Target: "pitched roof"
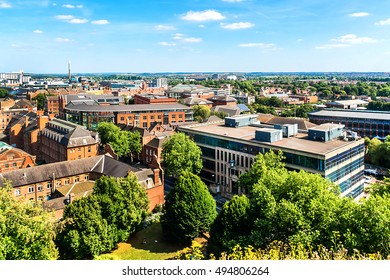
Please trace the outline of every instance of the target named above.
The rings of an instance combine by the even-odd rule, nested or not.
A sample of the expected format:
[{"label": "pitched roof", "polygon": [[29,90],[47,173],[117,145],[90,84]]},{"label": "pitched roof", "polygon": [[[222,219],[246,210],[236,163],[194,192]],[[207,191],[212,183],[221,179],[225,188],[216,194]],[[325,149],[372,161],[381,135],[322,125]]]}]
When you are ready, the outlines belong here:
[{"label": "pitched roof", "polygon": [[164,142],[167,141],[168,137],[155,137],[155,138],[151,140],[151,141],[146,144],[146,146],[157,148],[161,148]]},{"label": "pitched roof", "polygon": [[4,186],[4,179],[11,180],[13,187],[17,187],[42,182],[53,180],[53,178],[63,178],[92,172],[108,176],[112,176],[117,178],[126,177],[129,172],[134,172],[138,178],[140,183],[146,180],[153,177],[153,170],[147,168],[131,166],[125,163],[116,160],[107,155],[100,155],[98,156],[70,161],[66,161],[20,169],[4,172],[0,176],[0,186]]},{"label": "pitched roof", "polygon": [[[262,114],[265,116],[261,116],[257,119],[259,119],[261,123],[274,125],[275,124],[296,124],[298,125],[298,129],[303,130],[307,130],[310,128],[317,126],[317,125],[306,120],[301,118],[292,118],[282,117],[265,114]],[[267,117],[270,116],[272,117]]]}]

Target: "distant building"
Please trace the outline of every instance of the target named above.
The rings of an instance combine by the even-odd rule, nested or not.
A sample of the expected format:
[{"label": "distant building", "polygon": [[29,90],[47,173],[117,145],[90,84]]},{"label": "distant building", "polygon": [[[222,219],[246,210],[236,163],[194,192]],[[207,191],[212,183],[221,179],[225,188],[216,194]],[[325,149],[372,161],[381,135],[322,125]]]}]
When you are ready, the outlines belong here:
[{"label": "distant building", "polygon": [[112,122],[118,125],[123,124],[136,127],[147,128],[156,123],[164,125],[174,123],[183,123],[193,121],[193,111],[191,108],[181,104],[175,103],[177,104],[144,104],[124,105],[106,106],[96,105],[76,104],[78,105],[69,104],[65,109],[65,117],[68,121],[85,126],[89,129],[96,130],[98,123],[103,122]]},{"label": "distant building", "polygon": [[148,94],[135,94],[134,97],[134,104],[173,104],[177,103],[177,99],[175,98],[171,98],[164,95]]},{"label": "distant building", "polygon": [[29,154],[20,149],[11,146],[5,143],[0,141],[0,173],[13,170],[30,167],[34,166],[36,157]]},{"label": "distant building", "polygon": [[2,84],[8,86],[21,85],[21,84],[30,82],[32,76],[24,74],[23,71],[19,71],[21,72],[4,73],[0,73],[0,84]]},{"label": "distant building", "polygon": [[44,111],[48,114],[54,114],[57,118],[60,114],[60,97],[58,96],[47,96],[45,100],[44,107]]},{"label": "distant building", "polygon": [[237,104],[237,100],[234,98],[230,96],[226,95],[223,95],[219,96],[214,96],[210,98],[207,99],[212,102],[213,102],[213,106],[226,105],[235,105]]},{"label": "distant building", "polygon": [[371,138],[376,137],[383,139],[388,135],[390,135],[390,113],[383,111],[369,111],[347,110],[327,109],[322,110],[309,113],[309,121],[318,124],[326,123],[330,122],[344,124],[347,129],[358,133],[358,135],[362,137],[366,137],[366,136]]},{"label": "distant building", "polygon": [[363,100],[357,99],[353,99],[355,100],[345,100],[335,101],[327,103],[326,104],[327,107],[330,108],[350,109],[357,109],[358,107],[367,105],[369,102]]}]

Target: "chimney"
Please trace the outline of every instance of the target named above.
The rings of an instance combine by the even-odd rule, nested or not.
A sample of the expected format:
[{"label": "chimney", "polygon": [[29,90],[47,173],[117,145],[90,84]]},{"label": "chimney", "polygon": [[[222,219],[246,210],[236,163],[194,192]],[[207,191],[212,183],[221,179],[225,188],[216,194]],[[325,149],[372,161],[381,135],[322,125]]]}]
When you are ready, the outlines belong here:
[{"label": "chimney", "polygon": [[161,185],[162,181],[161,183],[160,176],[160,170],[158,169],[153,169],[154,175],[154,186],[157,186]]},{"label": "chimney", "polygon": [[25,127],[28,127],[29,123],[29,118],[26,114],[25,119]]},{"label": "chimney", "polygon": [[49,120],[50,119],[46,116],[39,115],[37,119],[38,126],[38,130],[41,131],[44,129]]},{"label": "chimney", "polygon": [[70,193],[69,196],[69,204],[73,202],[75,197],[75,194],[74,193]]}]

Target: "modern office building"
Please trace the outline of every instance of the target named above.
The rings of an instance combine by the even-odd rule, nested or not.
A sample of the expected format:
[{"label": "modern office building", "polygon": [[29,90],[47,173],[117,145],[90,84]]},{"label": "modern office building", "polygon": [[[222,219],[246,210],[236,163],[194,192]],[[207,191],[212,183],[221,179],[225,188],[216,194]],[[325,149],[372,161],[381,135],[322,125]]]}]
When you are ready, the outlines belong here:
[{"label": "modern office building", "polygon": [[193,109],[184,105],[176,103],[177,104],[145,104],[123,105],[112,105],[108,106],[79,104],[76,105],[70,104],[65,108],[65,119],[74,123],[86,126],[88,129],[95,130],[99,122],[113,122],[116,124],[125,124],[130,126],[147,128],[156,123],[164,125],[166,124],[192,122],[193,120]]},{"label": "modern office building", "polygon": [[378,111],[370,111],[348,110],[326,109],[325,110],[317,111],[309,113],[309,121],[317,124],[330,123],[337,123],[345,125],[346,129],[356,132],[359,136],[364,137],[368,137],[372,138],[375,137],[383,139],[390,134],[390,112]]},{"label": "modern office building", "polygon": [[327,124],[311,128],[306,132],[299,130],[297,125],[291,124],[270,126],[259,124],[256,115],[242,115],[233,117],[225,118],[225,121],[179,126],[178,130],[190,136],[202,149],[203,167],[201,177],[223,195],[228,197],[234,194],[246,192],[237,188],[238,177],[249,170],[257,154],[269,152],[270,150],[283,152],[285,158],[284,162],[287,168],[295,170],[303,170],[313,173],[317,173],[339,185],[342,196],[358,197],[363,191],[364,151],[364,140],[355,136],[347,137],[343,125]]}]

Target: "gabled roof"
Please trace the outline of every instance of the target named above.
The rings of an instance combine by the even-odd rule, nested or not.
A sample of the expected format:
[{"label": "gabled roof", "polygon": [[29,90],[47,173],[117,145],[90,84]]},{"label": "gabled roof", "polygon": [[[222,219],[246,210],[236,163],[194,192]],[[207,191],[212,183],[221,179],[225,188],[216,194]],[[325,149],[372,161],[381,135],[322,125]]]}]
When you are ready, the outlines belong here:
[{"label": "gabled roof", "polygon": [[11,180],[13,187],[18,187],[41,182],[50,181],[54,178],[63,178],[91,172],[108,176],[112,176],[118,178],[127,176],[129,172],[134,172],[140,182],[141,182],[153,177],[153,169],[134,167],[122,162],[116,160],[107,155],[100,155],[98,156],[70,161],[66,161],[20,169],[4,172],[0,176],[0,186],[4,186],[4,179]]},{"label": "gabled roof", "polygon": [[155,137],[155,138],[150,141],[145,145],[151,147],[156,148],[161,148],[164,142],[168,140],[168,137]]}]

